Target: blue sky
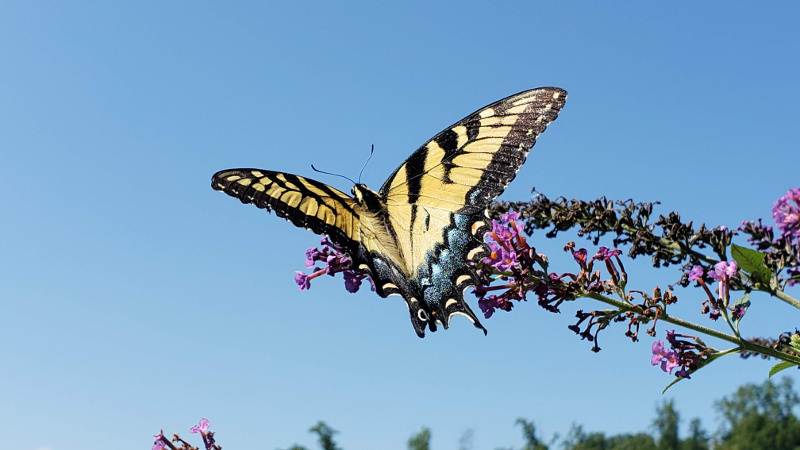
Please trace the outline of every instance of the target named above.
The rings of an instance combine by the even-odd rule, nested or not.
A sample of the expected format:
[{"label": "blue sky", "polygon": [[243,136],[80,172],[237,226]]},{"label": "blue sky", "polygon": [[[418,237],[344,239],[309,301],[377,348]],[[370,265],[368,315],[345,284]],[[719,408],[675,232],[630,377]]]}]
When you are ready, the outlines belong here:
[{"label": "blue sky", "polygon": [[[476,109],[520,90],[553,85],[567,89],[570,97],[560,117],[539,140],[524,168],[502,198],[525,201],[532,186],[551,197],[661,200],[661,213],[677,209],[687,221],[735,227],[744,219],[768,218],[772,203],[789,188],[799,186],[797,135],[800,111],[798,7],[732,2],[674,3],[564,2],[333,2],[135,2],[5,2],[0,8],[0,202],[5,206],[0,236],[0,431],[4,448],[15,450],[130,449],[149,448],[158,429],[185,434],[202,417],[208,417],[224,448],[285,448],[297,443],[317,448],[307,429],[322,418],[338,431],[341,447],[403,449],[408,437],[425,425],[433,429],[433,449],[455,448],[462,433],[472,428],[474,449],[522,445],[516,417],[532,419],[544,437],[566,432],[573,421],[590,430],[618,433],[647,430],[657,401],[672,398],[685,419],[699,416],[710,429],[718,422],[711,402],[747,382],[763,382],[771,363],[729,357],[661,395],[670,377],[649,365],[650,339],[632,345],[618,326],[603,333],[598,355],[566,329],[576,309],[602,308],[586,301],[567,306],[559,316],[547,313],[531,302],[483,321],[490,333],[485,337],[465,320],[455,319],[450,329],[417,339],[400,298],[381,299],[368,291],[348,295],[339,279],[317,279],[309,292],[299,292],[292,279],[317,236],[211,190],[210,176],[231,167],[257,167],[309,175],[349,192],[346,180],[312,173],[309,165],[355,178],[373,144],[376,151],[362,179],[374,188],[423,141]],[[776,335],[797,326],[796,312],[759,295],[742,325],[746,335]],[[643,261],[629,264],[630,286],[645,290],[677,280],[677,269],[654,271]],[[536,234],[531,242],[550,255],[555,269],[573,269],[558,250],[569,237],[551,242]],[[681,315],[700,322],[698,290],[677,291]]]}]

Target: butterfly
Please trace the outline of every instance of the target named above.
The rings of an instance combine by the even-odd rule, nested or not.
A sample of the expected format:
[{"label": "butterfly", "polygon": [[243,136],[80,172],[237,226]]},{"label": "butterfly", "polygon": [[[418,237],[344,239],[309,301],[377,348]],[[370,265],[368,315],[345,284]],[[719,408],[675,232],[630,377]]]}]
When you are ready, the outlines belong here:
[{"label": "butterfly", "polygon": [[419,148],[391,174],[377,192],[357,182],[352,189],[352,196],[316,180],[286,173],[257,169],[233,169],[220,171],[212,176],[212,187],[246,203],[272,211],[299,227],[327,236],[350,256],[353,268],[369,275],[380,297],[399,295],[406,301],[414,329],[419,337],[424,337],[426,329],[436,331],[438,323],[447,329],[453,315],[464,315],[479,329],[486,331],[463,298],[465,289],[478,284],[477,275],[470,264],[488,253],[482,237],[491,225],[485,210],[515,177],[538,137],[558,115],[566,100],[566,90],[554,87],[544,87],[515,94],[478,110],[439,133]]}]

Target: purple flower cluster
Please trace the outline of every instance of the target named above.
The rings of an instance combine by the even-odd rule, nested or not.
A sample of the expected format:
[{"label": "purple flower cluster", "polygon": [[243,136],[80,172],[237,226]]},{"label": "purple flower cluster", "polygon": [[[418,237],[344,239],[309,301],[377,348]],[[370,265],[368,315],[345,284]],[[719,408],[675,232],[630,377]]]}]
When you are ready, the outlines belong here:
[{"label": "purple flower cluster", "polygon": [[512,211],[502,214],[499,222],[495,220],[492,221],[492,230],[485,235],[485,240],[491,252],[489,256],[483,259],[483,263],[492,267],[501,272],[505,272],[519,266],[518,255],[518,249],[524,251],[527,246],[524,236],[522,234],[523,229],[522,222],[517,222],[522,214]]},{"label": "purple flower cluster", "polygon": [[[671,374],[674,369],[680,367],[675,376],[683,378],[690,378],[690,372],[698,369],[698,363],[704,354],[706,348],[698,342],[698,340],[692,336],[676,334],[671,329],[667,334],[666,338],[671,348],[667,350],[661,340],[658,340],[653,343],[652,348],[651,365],[660,365],[662,370]],[[679,338],[691,338],[696,342],[678,339]]]},{"label": "purple flower cluster", "polygon": [[[610,291],[625,284],[627,280],[627,276],[619,256],[622,252],[617,249],[610,249],[607,247],[600,247],[594,255],[589,258],[589,253],[585,248],[575,249],[575,242],[570,242],[564,247],[564,251],[571,252],[573,258],[580,268],[578,276],[568,274],[573,278],[587,291],[601,293]],[[607,280],[601,279],[600,271],[595,269],[594,265],[596,261],[604,264],[611,278]]]},{"label": "purple flower cluster", "polygon": [[[300,271],[296,271],[295,280],[301,291],[310,289],[310,280],[322,275],[327,274],[333,276],[337,273],[342,272],[345,280],[345,287],[347,291],[353,293],[359,290],[363,279],[369,280],[372,290],[376,290],[369,276],[356,270],[351,268],[352,262],[351,258],[338,247],[330,241],[327,237],[323,237],[320,242],[323,249],[313,248],[309,248],[306,252],[306,257],[305,266],[308,268],[314,268],[314,273],[308,274]],[[321,262],[326,265],[320,269],[315,267],[317,262]]]},{"label": "purple flower cluster", "polygon": [[800,282],[800,187],[790,190],[775,202],[771,212],[781,236],[776,237],[772,227],[762,224],[762,218],[755,221],[743,221],[739,229],[749,236],[748,242],[765,255],[764,264],[767,268],[774,269],[778,272],[778,279],[781,280],[780,271],[786,268],[788,277],[786,281],[790,287]]},{"label": "purple flower cluster", "polygon": [[[564,301],[574,299],[581,289],[587,289],[585,285],[590,283],[589,276],[579,276],[567,274],[546,273],[547,261],[545,256],[536,253],[535,249],[529,246],[523,234],[523,225],[518,212],[509,211],[501,215],[499,222],[493,219],[491,231],[487,232],[484,237],[491,253],[482,260],[482,267],[477,271],[483,283],[475,288],[475,293],[479,298],[478,305],[486,318],[490,318],[496,310],[511,311],[514,300],[525,300],[528,291],[532,291],[538,296],[538,305],[552,312],[559,312],[558,306]],[[620,256],[621,252],[602,247],[598,253],[589,259],[587,250],[583,249],[573,251],[573,256],[581,268],[581,274],[587,273],[594,261],[603,261],[613,271],[612,278],[619,282],[619,275],[610,259]],[[503,285],[489,286],[495,280],[505,281]],[[504,290],[501,294],[489,294],[497,290]]]},{"label": "purple flower cluster", "polygon": [[800,188],[790,189],[790,190],[776,201],[772,210],[772,216],[781,232],[781,237],[788,237],[788,241],[794,239],[800,240]]},{"label": "purple flower cluster", "polygon": [[[475,291],[479,298],[478,305],[486,318],[490,318],[496,309],[511,311],[513,304],[511,300],[525,300],[525,290],[534,284],[526,279],[535,258],[540,258],[527,243],[523,234],[523,226],[518,212],[509,211],[501,215],[500,221],[492,220],[492,230],[485,234],[484,238],[490,251],[489,255],[482,260],[483,266],[478,272],[485,283],[481,286],[476,286]],[[509,282],[504,285],[490,287],[492,280],[489,275],[493,275]],[[500,295],[485,295],[491,290],[507,289]]]}]

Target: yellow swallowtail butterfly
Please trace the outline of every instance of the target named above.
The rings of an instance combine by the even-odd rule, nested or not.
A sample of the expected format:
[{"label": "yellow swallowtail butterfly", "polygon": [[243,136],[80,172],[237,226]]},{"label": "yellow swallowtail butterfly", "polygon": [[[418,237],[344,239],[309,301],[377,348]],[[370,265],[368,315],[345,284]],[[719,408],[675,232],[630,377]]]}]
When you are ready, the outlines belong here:
[{"label": "yellow swallowtail butterfly", "polygon": [[468,263],[484,255],[487,250],[482,237],[488,226],[486,209],[514,178],[540,134],[556,118],[566,101],[566,91],[552,86],[521,92],[481,108],[438,134],[423,145],[392,173],[377,192],[356,183],[351,196],[318,181],[286,173],[256,169],[235,169],[220,171],[212,176],[212,187],[248,203],[272,211],[296,225],[330,237],[331,241],[346,251],[353,261],[353,267],[370,274],[379,296],[401,295],[409,308],[412,323],[418,336],[424,337],[426,327],[435,332],[438,323],[447,329],[453,314],[465,315],[478,328],[485,330],[463,298],[465,289],[477,283],[476,275]]}]

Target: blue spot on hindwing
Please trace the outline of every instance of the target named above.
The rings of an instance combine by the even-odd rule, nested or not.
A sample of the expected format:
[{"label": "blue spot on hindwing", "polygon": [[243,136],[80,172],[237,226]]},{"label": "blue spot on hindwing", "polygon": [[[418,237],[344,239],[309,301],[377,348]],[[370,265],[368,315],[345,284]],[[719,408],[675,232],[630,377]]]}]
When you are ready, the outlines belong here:
[{"label": "blue spot on hindwing", "polygon": [[452,219],[453,225],[443,237],[445,241],[427,254],[426,265],[420,269],[421,274],[420,281],[425,280],[422,285],[424,289],[425,298],[432,309],[438,309],[443,307],[446,300],[455,296],[454,291],[454,279],[460,268],[462,268],[467,257],[468,243],[471,236],[469,229],[470,221],[467,216],[455,213]]}]

